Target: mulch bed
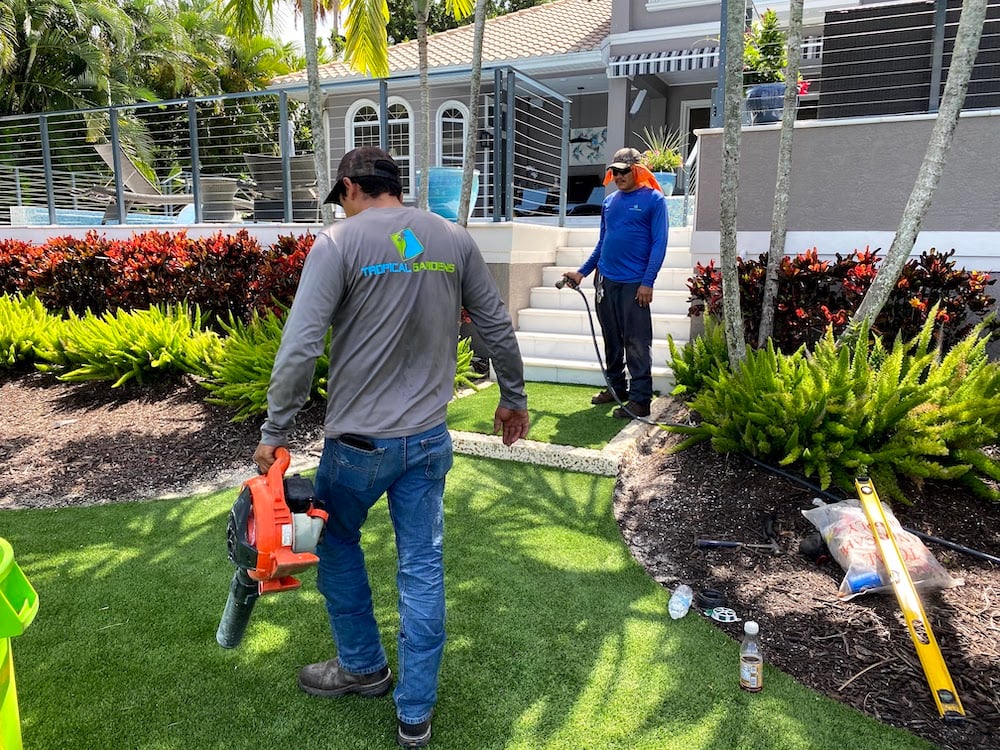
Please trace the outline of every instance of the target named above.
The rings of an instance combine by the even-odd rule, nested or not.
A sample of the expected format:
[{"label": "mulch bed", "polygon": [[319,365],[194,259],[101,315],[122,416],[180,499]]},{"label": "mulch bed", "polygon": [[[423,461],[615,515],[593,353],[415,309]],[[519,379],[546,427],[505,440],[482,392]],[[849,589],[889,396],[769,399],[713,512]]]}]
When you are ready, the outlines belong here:
[{"label": "mulch bed", "polygon": [[[820,566],[798,554],[798,542],[816,529],[800,512],[811,507],[816,492],[766,470],[739,456],[717,454],[705,443],[675,454],[668,451],[680,438],[653,428],[627,457],[616,487],[616,513],[625,538],[636,558],[658,582],[671,589],[683,581],[696,590],[721,590],[741,618],[758,620],[765,659],[803,684],[882,721],[905,729],[943,748],[999,747],[1000,735],[1000,566],[932,543],[927,546],[952,577],[964,579],[964,585],[921,596],[924,608],[966,713],[964,725],[947,724],[941,720],[894,595],[869,593],[841,602],[836,593],[844,573],[834,561]],[[952,487],[927,482],[919,491],[910,487],[912,506],[893,508],[903,526],[1000,557],[1000,504],[988,504]],[[776,510],[784,554],[758,549],[700,549],[693,544],[696,537],[763,543],[762,519]],[[715,623],[735,639],[742,637],[742,623]],[[688,414],[677,404],[661,419],[684,422]]]},{"label": "mulch bed", "polygon": [[[669,588],[686,581],[696,590],[720,589],[741,618],[758,620],[766,660],[805,685],[887,723],[902,727],[944,748],[1000,747],[1000,567],[932,544],[932,553],[963,586],[923,596],[924,606],[968,717],[963,726],[941,722],[895,599],[890,595],[863,595],[845,603],[837,600],[837,588],[843,573],[833,562],[819,567],[797,553],[798,541],[814,530],[800,511],[810,507],[815,493],[736,456],[718,455],[704,444],[675,455],[667,451],[678,437],[653,428],[627,457],[615,489],[615,508],[625,541],[652,577]],[[256,470],[250,459],[258,439],[259,419],[235,425],[229,410],[209,405],[197,383],[111,389],[102,384],[67,385],[42,374],[24,372],[0,377],[0,399],[6,416],[0,428],[0,508],[47,508],[107,503],[188,493],[213,481],[235,487]],[[902,525],[996,555],[1000,553],[1000,505],[989,505],[948,487],[930,483],[910,495],[914,506],[894,509]],[[786,553],[778,557],[765,550],[695,548],[696,537],[760,542],[762,515],[776,511]],[[293,439],[293,454],[321,438],[322,405],[303,411]],[[675,404],[663,419],[684,420],[683,405]],[[716,625],[737,639],[741,623]]]}]

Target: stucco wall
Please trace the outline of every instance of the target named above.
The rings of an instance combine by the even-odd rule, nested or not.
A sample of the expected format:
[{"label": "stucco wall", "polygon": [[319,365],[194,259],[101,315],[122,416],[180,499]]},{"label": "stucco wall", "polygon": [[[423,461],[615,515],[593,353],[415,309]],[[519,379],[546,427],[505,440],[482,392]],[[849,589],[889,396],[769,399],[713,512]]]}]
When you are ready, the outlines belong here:
[{"label": "stucco wall", "polygon": [[[816,247],[823,257],[869,247],[883,254],[889,249],[924,156],[934,122],[932,115],[796,123],[786,253],[796,253]],[[932,248],[942,251],[955,250],[955,263],[970,269],[992,272],[1000,270],[1000,139],[1000,110],[966,113],[959,122],[937,191],[913,248],[914,255]],[[773,204],[779,125],[743,129],[739,183],[737,252],[746,258],[767,251]],[[718,256],[721,149],[722,130],[697,130],[700,143],[696,216],[691,242],[692,261],[704,263]]]},{"label": "stucco wall", "polygon": [[[902,118],[798,123],[795,130],[788,221],[790,231],[895,230],[917,176],[935,120],[930,115]],[[925,231],[1000,231],[1000,111],[968,114],[960,119],[935,197],[922,225]],[[779,125],[742,129],[737,228],[741,231],[769,231],[773,206]],[[718,231],[722,129],[699,131],[700,145],[696,231]]]}]

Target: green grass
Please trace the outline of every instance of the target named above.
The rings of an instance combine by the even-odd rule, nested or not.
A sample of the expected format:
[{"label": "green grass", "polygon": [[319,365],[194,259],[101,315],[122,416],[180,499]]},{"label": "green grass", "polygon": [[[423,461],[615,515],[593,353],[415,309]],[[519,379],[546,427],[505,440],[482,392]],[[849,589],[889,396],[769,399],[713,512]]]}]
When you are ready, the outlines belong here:
[{"label": "green grass", "polygon": [[[600,449],[629,423],[610,416],[616,404],[598,407],[591,406],[590,399],[600,388],[589,385],[573,385],[537,382],[528,382],[526,386],[531,424],[528,440],[585,448]],[[493,420],[499,397],[498,385],[493,384],[476,393],[454,400],[449,404],[447,421],[449,429],[488,434],[492,432]]]},{"label": "green grass", "polygon": [[[765,668],[765,691],[752,696],[738,689],[738,644],[699,616],[673,622],[666,613],[667,595],[632,559],[621,539],[611,508],[613,480],[506,462],[456,457],[446,498],[446,551],[449,633],[434,727],[436,750],[540,749],[601,750],[872,748],[930,748],[928,744],[808,690],[774,669]],[[241,647],[221,650],[214,638],[233,570],[225,555],[225,521],[236,491],[186,499],[77,508],[0,511],[0,533],[12,543],[18,563],[40,594],[37,620],[13,642],[24,743],[29,748],[132,748],[172,750],[288,747],[345,750],[393,747],[394,713],[391,699],[316,699],[298,691],[294,674],[301,665],[333,656],[323,601],[315,589],[315,569],[304,574],[302,589],[261,598]],[[363,537],[389,663],[395,666],[396,607],[394,543],[384,501],[373,510]]]}]

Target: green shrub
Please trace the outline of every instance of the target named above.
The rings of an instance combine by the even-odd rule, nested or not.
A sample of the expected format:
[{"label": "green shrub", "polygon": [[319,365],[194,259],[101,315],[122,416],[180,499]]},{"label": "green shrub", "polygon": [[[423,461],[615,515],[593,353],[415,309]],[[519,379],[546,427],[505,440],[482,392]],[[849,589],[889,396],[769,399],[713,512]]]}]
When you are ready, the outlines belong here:
[{"label": "green shrub", "polygon": [[[267,391],[271,373],[280,342],[284,318],[269,310],[262,315],[252,314],[250,323],[244,323],[232,316],[222,325],[226,333],[222,353],[212,370],[210,379],[203,384],[211,394],[207,399],[211,403],[227,406],[237,409],[231,421],[240,422],[267,411]],[[320,398],[326,398],[326,381],[329,364],[327,353],[329,342],[329,334],[324,354],[317,359],[313,380],[312,393]]]},{"label": "green shrub", "polygon": [[[804,344],[811,346],[820,340],[828,327],[833,326],[836,336],[842,332],[870,286],[880,262],[876,250],[855,251],[845,256],[836,253],[835,260],[821,260],[815,248],[795,256],[785,256],[780,263],[773,335],[775,345],[781,352],[791,352]],[[986,318],[995,305],[986,288],[995,282],[985,273],[956,269],[952,251],[941,254],[932,249],[908,260],[873,328],[888,346],[899,333],[907,339],[918,335],[932,306],[937,306],[935,336],[939,336],[947,348],[968,334],[973,325]],[[746,340],[755,346],[760,323],[767,259],[766,252],[756,260],[736,259]],[[696,316],[704,312],[721,319],[722,313],[721,272],[712,260],[707,266],[698,264],[688,283],[691,300],[699,303],[690,308],[689,315]]]},{"label": "green shrub", "polygon": [[668,343],[670,354],[669,364],[674,376],[675,386],[671,394],[689,399],[701,389],[705,380],[728,366],[728,351],[724,326],[712,316],[706,316],[704,333],[687,342],[679,351],[672,337],[668,335]]},{"label": "green shrub", "polygon": [[983,447],[995,444],[1000,433],[1000,364],[987,361],[983,322],[946,353],[931,346],[936,309],[917,336],[906,342],[899,338],[889,350],[877,339],[870,345],[868,331],[863,329],[853,344],[839,347],[830,331],[811,354],[804,347],[789,355],[778,353],[770,342],[766,349],[751,351],[737,373],[725,368],[707,377],[691,404],[704,421],[697,426],[667,428],[690,436],[680,447],[708,439],[718,452],[743,452],[764,462],[800,469],[806,477],[816,476],[823,489],[833,485],[852,493],[855,476],[868,472],[885,498],[906,502],[900,483],[903,479],[918,484],[927,478],[960,482],[981,496],[999,499],[985,479],[1000,479],[1000,465],[983,452]]},{"label": "green shrub", "polygon": [[117,387],[131,380],[141,383],[152,378],[164,378],[186,373],[206,375],[222,351],[217,333],[203,330],[201,314],[197,307],[192,314],[185,306],[174,305],[165,307],[155,306],[146,310],[109,312],[98,315],[88,311],[81,317],[71,312],[68,319],[63,322],[60,336],[47,351],[38,352],[49,364],[38,364],[40,370],[57,373],[59,380],[75,382],[93,380],[113,381],[112,387]]},{"label": "green shrub", "polygon": [[69,236],[52,238],[43,246],[42,251],[35,260],[33,267],[26,269],[30,282],[24,292],[34,292],[49,311],[71,310],[79,314],[92,310],[101,311],[110,308],[108,290],[112,288],[115,276],[110,266],[108,255],[108,242],[93,231],[89,231],[81,240]]},{"label": "green shrub", "polygon": [[472,366],[473,352],[471,343],[472,339],[471,337],[458,340],[457,355],[457,363],[454,381],[454,390],[456,391],[464,387],[473,387],[473,382],[474,370]]},{"label": "green shrub", "polygon": [[40,301],[33,294],[25,297],[20,294],[9,295],[5,294],[0,297],[0,367],[11,368],[20,363],[29,363],[38,360],[39,352],[51,349],[61,330],[61,319],[48,313]]}]

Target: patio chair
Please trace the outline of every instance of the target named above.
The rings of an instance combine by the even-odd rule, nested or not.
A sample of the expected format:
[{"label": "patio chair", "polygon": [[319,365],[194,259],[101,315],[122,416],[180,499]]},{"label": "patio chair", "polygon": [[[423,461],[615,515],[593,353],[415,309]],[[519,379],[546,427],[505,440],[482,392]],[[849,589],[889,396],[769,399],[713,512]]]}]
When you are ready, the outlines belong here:
[{"label": "patio chair", "polygon": [[[254,216],[257,221],[284,221],[284,187],[282,157],[268,154],[244,154],[244,159],[250,172],[254,193]],[[317,194],[317,178],[313,154],[302,154],[289,157],[290,175],[290,188],[292,203],[292,222],[320,222],[320,206]]]},{"label": "patio chair", "polygon": [[527,188],[523,190],[521,202],[514,206],[514,214],[520,216],[544,213],[551,213],[552,209],[548,204],[549,192],[547,189],[537,189]]},{"label": "patio chair", "polygon": [[584,203],[567,204],[567,214],[575,216],[599,215],[601,211],[601,207],[605,196],[605,189],[603,185],[599,185],[594,187],[589,197]]},{"label": "patio chair", "polygon": [[[180,206],[194,203],[194,193],[164,193],[142,173],[124,150],[119,149],[118,153],[121,172],[121,179],[126,214],[134,205],[149,206]],[[227,222],[240,220],[239,212],[253,210],[253,203],[235,196],[239,181],[233,178],[212,176],[201,176],[199,182],[202,201],[202,219],[206,222]],[[115,222],[120,217],[115,185],[107,186],[90,186],[89,193],[110,199],[101,223]],[[96,151],[110,168],[114,171],[114,153],[111,143],[93,144]]]}]

